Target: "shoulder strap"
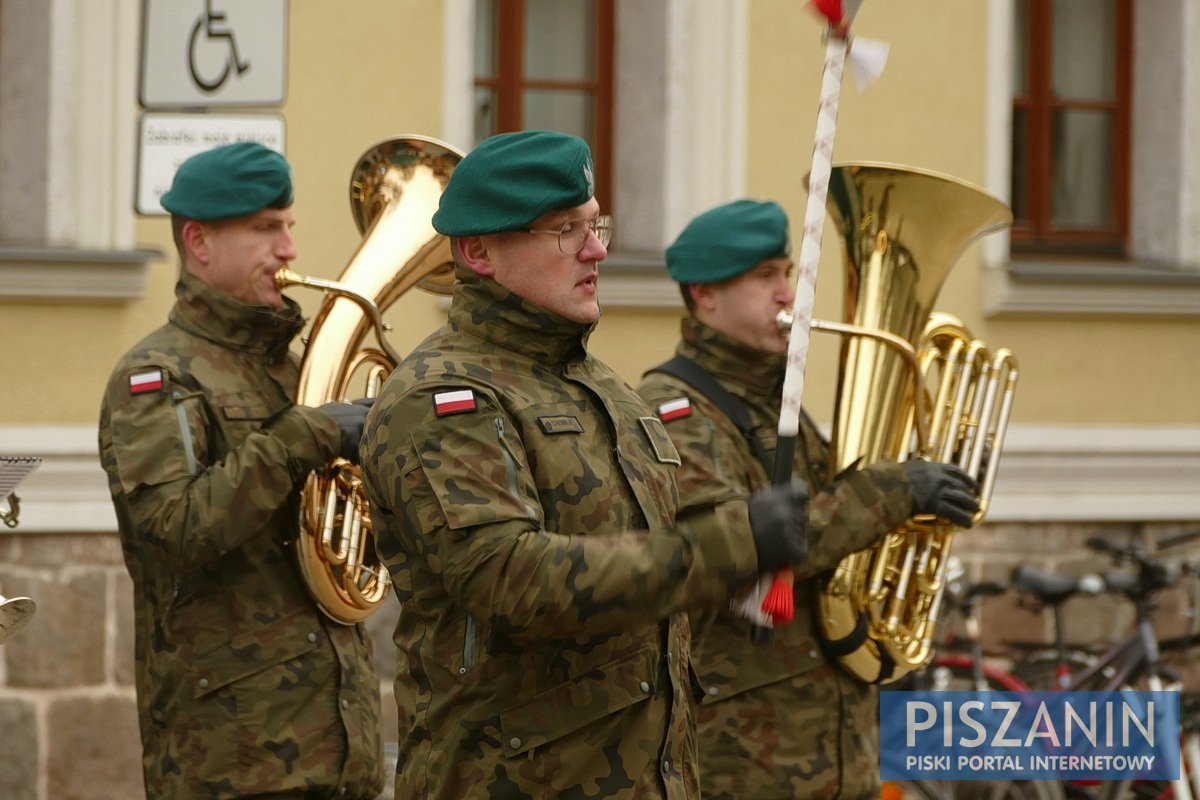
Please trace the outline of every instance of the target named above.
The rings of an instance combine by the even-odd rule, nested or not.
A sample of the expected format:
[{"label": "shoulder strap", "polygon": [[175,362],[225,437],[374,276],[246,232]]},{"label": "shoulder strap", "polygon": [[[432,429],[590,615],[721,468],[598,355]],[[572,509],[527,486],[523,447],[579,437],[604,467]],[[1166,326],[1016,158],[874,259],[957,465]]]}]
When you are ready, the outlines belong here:
[{"label": "shoulder strap", "polygon": [[724,389],[710,373],[694,361],[684,356],[677,356],[649,370],[653,372],[661,372],[676,377],[692,386],[716,405],[738,428],[747,442],[753,454],[763,465],[769,475],[773,474],[773,465],[768,458],[766,451],[759,438],[749,412],[742,401]]}]

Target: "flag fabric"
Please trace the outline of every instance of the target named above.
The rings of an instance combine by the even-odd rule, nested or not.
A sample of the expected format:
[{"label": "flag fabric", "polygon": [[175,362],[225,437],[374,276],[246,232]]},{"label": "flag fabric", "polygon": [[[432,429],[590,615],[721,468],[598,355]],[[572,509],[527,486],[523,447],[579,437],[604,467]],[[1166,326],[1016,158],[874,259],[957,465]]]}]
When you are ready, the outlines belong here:
[{"label": "flag fabric", "polygon": [[468,389],[436,393],[433,398],[435,412],[438,417],[454,414],[472,412],[476,410],[477,406],[473,390]]},{"label": "flag fabric", "polygon": [[846,60],[858,91],[862,92],[881,75],[889,55],[890,47],[886,42],[859,37],[855,37],[852,42]]},{"label": "flag fabric", "polygon": [[129,386],[131,394],[140,394],[162,390],[164,383],[162,370],[151,370],[130,375],[129,380]]},{"label": "flag fabric", "polygon": [[658,406],[657,412],[660,420],[665,423],[676,419],[689,417],[692,413],[692,407],[690,401],[686,396],[681,398],[663,403]]}]

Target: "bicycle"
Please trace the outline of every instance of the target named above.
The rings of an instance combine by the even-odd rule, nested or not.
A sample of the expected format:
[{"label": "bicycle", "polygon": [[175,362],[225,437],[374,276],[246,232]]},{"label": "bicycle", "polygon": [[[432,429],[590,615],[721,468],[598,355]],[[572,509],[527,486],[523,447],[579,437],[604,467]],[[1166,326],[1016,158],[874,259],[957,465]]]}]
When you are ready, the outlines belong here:
[{"label": "bicycle", "polygon": [[[1051,611],[1053,640],[1049,648],[1042,642],[1007,642],[1009,648],[1025,650],[1025,655],[1016,662],[1013,673],[1020,683],[1030,690],[1063,690],[1068,689],[1072,676],[1095,665],[1100,654],[1081,645],[1068,645],[1064,633],[1066,628],[1063,617],[1066,602],[1076,597],[1100,595],[1109,588],[1104,577],[1093,573],[1075,576],[1044,572],[1028,564],[1020,564],[1012,570],[1010,585],[1029,601],[1021,601],[1022,606],[1039,612],[1047,608]],[[1105,677],[1112,677],[1112,668],[1106,668]]]},{"label": "bicycle", "polygon": [[[1136,573],[1111,572],[1102,577],[1096,575],[1070,576],[1047,573],[1025,564],[1014,570],[1012,585],[1052,610],[1054,643],[1011,669],[984,655],[979,630],[979,601],[1004,590],[1001,583],[969,583],[962,574],[961,565],[949,564],[944,608],[963,617],[965,634],[961,641],[947,641],[925,670],[910,675],[908,681],[893,688],[1002,690],[1016,692],[1035,690],[1110,690],[1128,688],[1140,682],[1153,690],[1178,689],[1178,679],[1166,684],[1164,678],[1176,678],[1160,662],[1162,647],[1184,648],[1200,643],[1195,624],[1187,636],[1160,642],[1149,619],[1155,596],[1176,583],[1181,574],[1200,575],[1200,568],[1186,563],[1182,569],[1149,557],[1138,543],[1118,547],[1099,536],[1088,541],[1089,548],[1109,555],[1119,564],[1134,563]],[[1180,781],[1014,781],[956,782],[952,781],[898,782],[899,797],[944,798],[983,797],[1069,797],[1084,800],[1120,800],[1150,797],[1189,799],[1200,796],[1200,783],[1194,790],[1182,775]],[[1077,595],[1094,595],[1102,591],[1117,593],[1135,602],[1136,624],[1130,634],[1099,656],[1068,645],[1064,640],[1063,604]],[[1195,779],[1200,775],[1200,701],[1186,704],[1182,773]],[[1200,538],[1200,530],[1160,541],[1157,550],[1163,550]]]},{"label": "bicycle", "polygon": [[[1025,564],[1014,570],[1013,583],[1052,607],[1054,615],[1053,671],[1051,681],[1029,669],[1015,671],[1020,680],[1035,689],[1054,689],[1071,691],[1110,690],[1144,687],[1152,691],[1181,691],[1181,681],[1161,663],[1161,644],[1150,617],[1159,593],[1175,585],[1184,574],[1197,575],[1200,571],[1194,564],[1176,564],[1149,556],[1139,541],[1119,546],[1102,537],[1093,537],[1086,542],[1088,548],[1110,557],[1118,568],[1131,563],[1135,572],[1113,571],[1102,576],[1103,590],[1124,596],[1135,605],[1135,624],[1132,631],[1077,672],[1064,639],[1061,608],[1072,584],[1077,594],[1085,581],[1094,594],[1096,576],[1077,578],[1042,572]],[[1182,717],[1181,777],[1171,782],[1125,780],[1105,783],[1095,792],[1096,784],[1074,781],[1067,782],[1068,796],[1109,800],[1150,797],[1186,800],[1200,796],[1200,720],[1189,703],[1190,718]],[[1155,550],[1164,550],[1200,538],[1200,530],[1161,540]],[[1181,637],[1178,647],[1194,643],[1194,637]]]},{"label": "bicycle", "polygon": [[[957,618],[963,629],[963,636],[944,639],[927,668],[909,674],[904,680],[885,689],[914,690],[988,690],[1027,691],[1031,689],[1014,674],[985,656],[981,638],[980,605],[984,598],[1003,594],[1007,588],[1006,584],[990,581],[974,582],[969,580],[959,558],[952,556],[947,560],[946,581],[939,624],[946,630],[945,624]],[[920,798],[924,800],[1065,800],[1062,785],[1056,781],[1008,780],[964,781],[932,780],[928,781],[890,781],[885,783],[883,800],[899,800],[903,798]]]}]

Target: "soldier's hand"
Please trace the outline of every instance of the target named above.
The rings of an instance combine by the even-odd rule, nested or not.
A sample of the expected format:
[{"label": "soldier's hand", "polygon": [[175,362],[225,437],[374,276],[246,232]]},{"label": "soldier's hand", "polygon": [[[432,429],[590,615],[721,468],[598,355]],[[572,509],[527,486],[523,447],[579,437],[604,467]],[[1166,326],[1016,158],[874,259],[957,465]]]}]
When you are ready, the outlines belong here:
[{"label": "soldier's hand", "polygon": [[337,423],[341,432],[340,450],[339,455],[355,464],[359,463],[359,446],[366,417],[374,400],[373,398],[364,398],[349,402],[333,402],[322,405],[318,408]]},{"label": "soldier's hand", "polygon": [[802,561],[806,554],[808,490],[804,482],[798,478],[793,478],[790,484],[774,486],[756,494],[748,502],[751,532],[756,547],[760,571],[766,572]]},{"label": "soldier's hand", "polygon": [[977,496],[978,486],[965,472],[955,465],[915,459],[902,463],[909,482],[912,499],[912,510],[914,514],[930,514],[947,519],[963,528],[972,525],[974,515],[979,509]]}]

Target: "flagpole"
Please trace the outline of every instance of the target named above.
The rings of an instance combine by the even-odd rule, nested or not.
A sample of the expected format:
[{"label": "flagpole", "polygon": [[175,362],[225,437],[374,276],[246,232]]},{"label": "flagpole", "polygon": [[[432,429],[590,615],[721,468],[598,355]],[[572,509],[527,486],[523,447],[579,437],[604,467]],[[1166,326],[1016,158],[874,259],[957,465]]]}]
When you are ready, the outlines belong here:
[{"label": "flagpole", "polygon": [[[817,10],[828,17],[823,74],[808,189],[808,198],[797,265],[797,280],[780,412],[773,481],[777,486],[791,482],[799,424],[822,239],[826,217],[826,202],[831,171],[842,80],[849,44],[849,16],[844,14],[840,3],[816,3]],[[775,624],[790,622],[794,615],[793,570],[787,567],[760,579],[758,585],[736,608],[752,623],[752,635],[756,641],[768,642]],[[807,539],[802,538],[802,546],[806,553]]]}]

